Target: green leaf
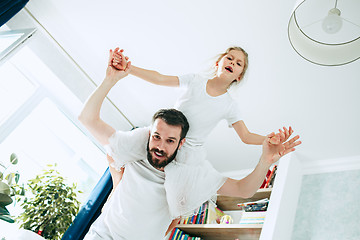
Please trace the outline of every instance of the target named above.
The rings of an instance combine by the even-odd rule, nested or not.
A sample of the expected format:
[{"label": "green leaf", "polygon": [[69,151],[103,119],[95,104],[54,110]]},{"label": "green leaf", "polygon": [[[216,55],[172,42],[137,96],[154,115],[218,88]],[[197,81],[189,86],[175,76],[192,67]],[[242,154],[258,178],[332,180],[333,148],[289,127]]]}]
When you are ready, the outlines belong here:
[{"label": "green leaf", "polygon": [[12,185],[12,181],[15,176],[15,174],[14,173],[10,173],[4,178],[8,181],[8,185]]},{"label": "green leaf", "polygon": [[35,230],[41,226],[44,228],[43,235],[44,238],[54,240],[60,239],[72,222],[73,219],[78,212],[80,203],[76,198],[76,184],[69,185],[66,183],[66,179],[62,177],[60,173],[55,168],[55,166],[51,166],[41,172],[43,173],[38,175],[33,179],[28,181],[29,189],[34,192],[34,196],[25,199],[21,205],[24,209],[24,212],[18,217],[19,221],[23,222],[22,225],[27,226],[33,230]]},{"label": "green leaf", "polygon": [[20,177],[20,175],[17,171],[15,174],[15,180],[16,184],[18,184]]},{"label": "green leaf", "polygon": [[3,182],[0,182],[0,193],[7,194],[5,195],[10,195],[10,187],[8,186],[9,185]]},{"label": "green leaf", "polygon": [[16,154],[14,153],[13,152],[10,156],[10,160],[11,164],[16,165],[18,162],[18,158]]}]

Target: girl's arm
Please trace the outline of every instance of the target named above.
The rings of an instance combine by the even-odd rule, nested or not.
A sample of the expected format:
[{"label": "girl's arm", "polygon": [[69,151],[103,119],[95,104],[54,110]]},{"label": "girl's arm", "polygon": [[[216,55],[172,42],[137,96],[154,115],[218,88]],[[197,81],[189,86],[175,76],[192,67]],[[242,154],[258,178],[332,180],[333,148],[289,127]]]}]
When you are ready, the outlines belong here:
[{"label": "girl's arm", "polygon": [[[130,71],[129,73],[144,80],[154,84],[159,85],[173,87],[178,87],[179,85],[179,80],[177,76],[172,76],[160,74],[161,73],[151,70],[149,70],[133,66],[130,67]],[[128,58],[123,55],[124,50],[123,49],[115,48],[113,57],[112,64],[116,69],[122,70],[126,66]]]},{"label": "girl's arm", "polygon": [[[233,127],[239,136],[242,141],[247,144],[258,145],[262,145],[264,140],[266,139],[266,136],[258,135],[260,134],[251,133],[247,128],[244,122],[241,120],[232,124]],[[290,125],[289,129],[283,127],[283,130],[279,128],[279,134],[280,134],[282,138],[281,137],[282,142],[285,142],[293,132],[293,130]],[[270,142],[273,144],[277,144],[276,140],[270,138]]]},{"label": "girl's arm", "polygon": [[179,87],[179,80],[177,76],[172,76],[160,74],[161,73],[151,70],[149,70],[141,68],[135,66],[131,66],[130,69],[130,74],[131,74],[144,80],[154,84],[159,85],[173,87]]},{"label": "girl's arm", "polygon": [[234,129],[237,133],[240,138],[245,144],[260,145],[262,144],[266,137],[264,136],[253,133],[250,132],[247,128],[244,122],[244,121],[240,120],[242,121],[238,121],[233,124],[232,125]]}]

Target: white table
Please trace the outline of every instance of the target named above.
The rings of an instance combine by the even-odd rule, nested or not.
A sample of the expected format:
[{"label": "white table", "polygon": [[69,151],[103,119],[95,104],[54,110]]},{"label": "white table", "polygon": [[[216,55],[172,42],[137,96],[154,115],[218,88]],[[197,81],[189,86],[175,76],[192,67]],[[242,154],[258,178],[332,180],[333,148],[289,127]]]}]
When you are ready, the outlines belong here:
[{"label": "white table", "polygon": [[0,220],[0,239],[4,238],[7,240],[45,240],[44,238],[37,234],[31,231],[23,229],[19,229],[19,226],[15,223],[9,223],[2,220]]}]

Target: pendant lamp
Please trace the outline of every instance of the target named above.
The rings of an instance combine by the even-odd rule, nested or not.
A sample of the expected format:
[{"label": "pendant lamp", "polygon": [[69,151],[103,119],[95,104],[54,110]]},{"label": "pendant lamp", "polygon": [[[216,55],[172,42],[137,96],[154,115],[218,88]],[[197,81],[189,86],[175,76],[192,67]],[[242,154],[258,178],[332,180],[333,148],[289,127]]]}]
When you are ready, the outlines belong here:
[{"label": "pendant lamp", "polygon": [[337,66],[350,63],[360,58],[360,21],[356,23],[360,18],[358,17],[360,10],[360,0],[344,0],[340,1],[336,0],[331,1],[327,0],[301,0],[298,1],[289,21],[288,28],[288,38],[294,50],[302,57],[308,61],[318,65],[331,66]]}]

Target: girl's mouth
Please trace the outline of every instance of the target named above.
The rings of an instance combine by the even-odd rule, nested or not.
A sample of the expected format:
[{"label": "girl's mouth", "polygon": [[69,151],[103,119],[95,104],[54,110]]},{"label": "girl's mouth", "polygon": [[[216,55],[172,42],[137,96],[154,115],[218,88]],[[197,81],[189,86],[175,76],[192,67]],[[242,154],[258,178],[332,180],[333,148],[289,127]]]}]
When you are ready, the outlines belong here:
[{"label": "girl's mouth", "polygon": [[233,71],[232,67],[228,66],[224,68],[226,69],[224,70],[230,71],[228,72],[233,73]]}]

